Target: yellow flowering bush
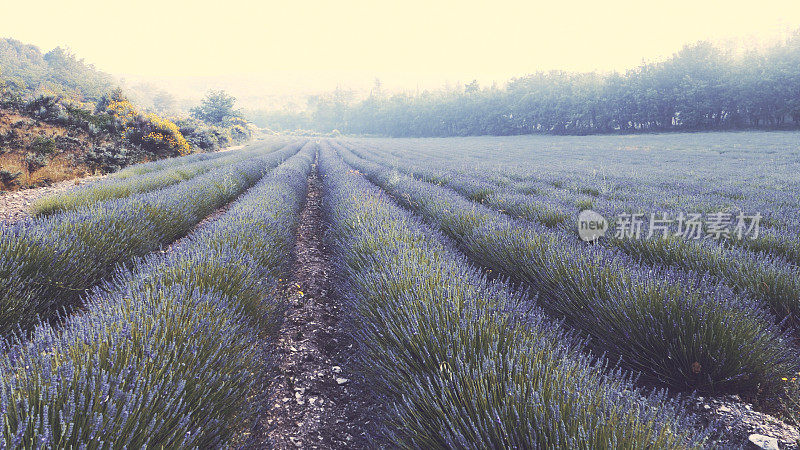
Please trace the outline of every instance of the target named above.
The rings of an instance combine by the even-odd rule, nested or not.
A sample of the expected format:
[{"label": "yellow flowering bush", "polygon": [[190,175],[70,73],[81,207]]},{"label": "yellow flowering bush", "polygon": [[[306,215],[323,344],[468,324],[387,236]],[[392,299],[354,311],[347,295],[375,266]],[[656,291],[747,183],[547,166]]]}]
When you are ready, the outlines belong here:
[{"label": "yellow flowering bush", "polygon": [[171,121],[160,117],[155,114],[147,114],[146,117],[149,122],[148,127],[150,130],[148,134],[144,136],[143,140],[148,143],[154,146],[166,146],[167,150],[172,151],[177,151],[179,155],[184,156],[192,153],[192,148],[175,124]]},{"label": "yellow flowering bush", "polygon": [[192,147],[182,134],[176,125],[171,121],[152,113],[139,113],[133,105],[126,99],[114,99],[109,102],[106,108],[112,117],[124,126],[123,135],[124,140],[133,145],[140,147],[143,151],[160,156],[183,156],[192,153]]},{"label": "yellow flowering bush", "polygon": [[114,118],[126,123],[135,120],[137,113],[135,108],[127,99],[119,100],[114,99],[109,102],[107,108],[108,111]]}]

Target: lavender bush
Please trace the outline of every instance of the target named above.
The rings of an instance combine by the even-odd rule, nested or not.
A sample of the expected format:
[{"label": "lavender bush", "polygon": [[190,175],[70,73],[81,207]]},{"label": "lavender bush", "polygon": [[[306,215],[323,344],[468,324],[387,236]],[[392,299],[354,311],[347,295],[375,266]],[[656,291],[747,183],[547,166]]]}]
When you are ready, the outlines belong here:
[{"label": "lavender bush", "polygon": [[455,240],[473,260],[539,292],[541,306],[590,338],[598,350],[620,359],[624,367],[640,372],[653,382],[681,390],[750,393],[765,386],[780,389],[780,378],[793,370],[797,363],[796,353],[789,341],[774,324],[775,319],[758,301],[735,293],[728,287],[701,275],[665,267],[644,265],[619,252],[599,247],[590,248],[544,226],[518,221],[464,198],[452,190],[417,180],[358,157],[340,147],[340,152],[347,161],[403,204],[435,224]]},{"label": "lavender bush", "polygon": [[511,290],[505,283],[488,281],[436,233],[412,215],[398,207],[339,160],[329,148],[322,149],[320,169],[324,179],[326,214],[332,225],[331,235],[350,294],[349,305],[365,374],[386,407],[381,429],[389,444],[404,448],[643,448],[690,448],[702,445],[704,433],[693,428],[661,394],[645,396],[633,387],[628,379],[582,352],[582,344],[536,309],[528,307],[524,294]]},{"label": "lavender bush", "polygon": [[87,448],[110,447],[207,448],[224,446],[243,414],[256,372],[267,369],[258,348],[266,343],[280,322],[283,308],[274,290],[276,279],[289,255],[315,148],[309,145],[269,174],[221,217],[205,226],[175,251],[165,255],[154,254],[137,261],[131,271],[119,269],[115,278],[95,290],[82,314],[71,316],[60,330],[43,323],[35,329],[31,340],[12,342],[0,359],[0,447],[29,448]]},{"label": "lavender bush", "polygon": [[88,206],[48,217],[0,228],[0,335],[7,336],[18,329],[27,330],[40,319],[53,319],[64,309],[74,307],[85,291],[112,273],[116,265],[130,262],[133,258],[158,250],[161,245],[169,243],[189,232],[196,224],[216,209],[229,202],[253,185],[270,169],[298,151],[297,143],[275,152],[266,149],[250,158],[212,171],[206,174],[164,189]]}]

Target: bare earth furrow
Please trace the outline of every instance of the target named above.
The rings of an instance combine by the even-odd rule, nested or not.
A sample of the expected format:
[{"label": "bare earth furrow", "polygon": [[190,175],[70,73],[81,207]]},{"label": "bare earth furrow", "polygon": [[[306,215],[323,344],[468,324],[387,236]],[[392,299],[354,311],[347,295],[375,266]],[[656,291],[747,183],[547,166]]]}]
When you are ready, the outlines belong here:
[{"label": "bare earth furrow", "polygon": [[246,447],[255,448],[265,446],[277,448],[358,448],[366,447],[365,418],[369,410],[359,383],[347,368],[354,346],[347,336],[340,302],[337,297],[333,279],[334,270],[324,243],[324,223],[321,207],[321,186],[315,170],[309,178],[308,198],[301,215],[290,279],[284,281],[284,294],[288,300],[284,324],[274,344],[275,367],[270,378],[263,383],[269,390],[264,410]]}]

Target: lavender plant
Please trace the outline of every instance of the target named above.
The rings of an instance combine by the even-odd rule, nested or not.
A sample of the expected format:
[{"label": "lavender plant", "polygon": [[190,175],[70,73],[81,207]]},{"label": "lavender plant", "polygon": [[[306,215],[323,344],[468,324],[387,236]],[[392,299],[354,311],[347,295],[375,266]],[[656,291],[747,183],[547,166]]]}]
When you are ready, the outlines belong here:
[{"label": "lavender plant", "polygon": [[[222,166],[233,164],[263,152],[263,145],[258,145],[250,149],[255,151],[245,151],[218,153],[193,161],[186,161],[180,158],[170,164],[159,161],[159,169],[136,175],[113,177],[97,181],[88,185],[60,193],[38,199],[31,205],[34,216],[45,216],[117,198],[127,197],[131,195],[161,189],[207,173]],[[275,144],[270,147],[275,150],[283,146]]]},{"label": "lavender plant", "polygon": [[524,294],[512,290],[503,282],[489,282],[439,235],[393,203],[339,160],[330,149],[322,148],[320,170],[324,180],[326,213],[332,228],[330,234],[350,293],[349,302],[364,373],[386,407],[380,430],[391,446],[406,448],[690,448],[702,445],[704,433],[695,429],[662,394],[646,396],[632,386],[629,379],[583,353],[581,344],[535,308],[528,307]]},{"label": "lavender plant", "polygon": [[[678,149],[668,148],[659,154],[651,152],[645,160],[612,148],[603,153],[591,149],[585,150],[579,142],[570,142],[577,147],[552,148],[552,141],[546,152],[514,148],[513,139],[501,142],[500,146],[511,145],[503,151],[485,148],[479,138],[472,143],[460,146],[457,159],[446,141],[435,146],[428,140],[414,140],[412,146],[399,150],[394,147],[398,141],[370,141],[370,151],[350,147],[357,155],[390,166],[415,177],[437,184],[445,184],[465,195],[472,196],[475,190],[484,190],[485,202],[496,203],[504,200],[512,202],[495,206],[508,207],[517,206],[521,213],[533,213],[535,220],[544,206],[547,220],[557,212],[568,213],[576,209],[595,209],[611,217],[619,213],[665,212],[675,216],[678,211],[748,213],[758,212],[763,215],[759,236],[721,241],[724,245],[769,253],[785,259],[796,266],[800,263],[800,203],[794,194],[800,184],[785,168],[792,168],[792,161],[785,161],[766,174],[758,171],[768,162],[759,159],[764,142],[751,143],[745,152],[735,154],[735,166],[723,151],[705,166],[696,166],[688,175],[698,178],[693,180],[682,173],[686,167],[676,165]],[[790,147],[780,152],[784,160],[793,154]],[[697,157],[698,152],[693,148],[685,153],[686,158]],[[619,169],[596,171],[609,163]],[[564,170],[564,162],[570,162],[569,170]],[[672,170],[663,173],[663,164]],[[743,146],[739,141],[728,145]],[[674,144],[682,145],[676,136]],[[716,170],[706,174],[710,166]]]},{"label": "lavender plant", "polygon": [[596,349],[622,361],[624,367],[640,372],[651,381],[680,390],[750,393],[757,389],[771,386],[778,390],[782,375],[792,372],[797,363],[796,352],[788,340],[774,325],[774,318],[762,305],[746,296],[736,295],[727,287],[711,279],[673,269],[643,265],[622,254],[600,248],[587,248],[548,228],[515,220],[465,198],[448,189],[422,182],[357,157],[340,148],[340,152],[348,162],[406,206],[420,214],[455,240],[473,260],[539,292],[542,308],[563,319],[575,329],[591,337]]},{"label": "lavender plant", "polygon": [[280,323],[283,307],[274,291],[275,275],[280,273],[289,256],[315,148],[311,143],[264,178],[222,216],[204,226],[171,253],[151,255],[136,262],[131,271],[119,268],[114,278],[94,290],[83,313],[71,316],[60,330],[43,323],[36,328],[30,340],[12,342],[0,359],[0,446],[18,448],[95,448],[104,447],[215,448],[224,446],[248,409],[246,403],[257,371],[267,370],[261,349]]},{"label": "lavender plant", "polygon": [[[758,299],[768,305],[779,320],[797,324],[800,317],[800,271],[779,256],[770,255],[774,253],[794,259],[795,244],[800,245],[800,238],[788,236],[779,239],[768,233],[753,239],[748,237],[733,240],[723,245],[707,240],[700,241],[671,236],[660,236],[644,239],[616,238],[612,235],[607,236],[597,244],[615,250],[620,250],[643,264],[675,267],[679,269],[713,276],[740,294]],[[476,176],[451,174],[434,177],[430,174],[438,172],[428,167],[417,168],[417,163],[405,162],[401,167],[396,163],[391,166],[425,181],[436,180],[466,197],[514,217],[538,223],[557,230],[564,239],[580,244],[576,233],[579,208],[576,204],[571,205],[565,200],[559,200],[540,194],[522,194],[503,189],[496,184]],[[641,206],[628,208],[628,212],[642,212]],[[644,224],[641,236],[648,236],[648,225]],[[614,212],[601,209],[610,218]],[[366,156],[366,152],[356,152],[352,154]],[[590,201],[586,208],[596,206]],[[383,165],[389,164],[378,156]]]},{"label": "lavender plant", "polygon": [[132,165],[122,169],[119,171],[109,175],[109,177],[117,179],[123,179],[140,176],[180,166],[208,160],[212,160],[220,157],[227,156],[222,152],[214,152],[210,153],[195,153],[188,155],[171,158],[161,159],[149,162]]},{"label": "lavender plant", "polygon": [[41,219],[0,228],[0,335],[7,336],[18,330],[29,330],[39,319],[48,320],[55,318],[64,310],[75,306],[87,290],[112,273],[116,265],[129,263],[133,258],[152,252],[186,234],[207,215],[235,198],[257,182],[266,172],[297,152],[299,145],[294,143],[274,153],[267,149],[252,158],[222,167],[188,181],[160,190],[105,202]]}]

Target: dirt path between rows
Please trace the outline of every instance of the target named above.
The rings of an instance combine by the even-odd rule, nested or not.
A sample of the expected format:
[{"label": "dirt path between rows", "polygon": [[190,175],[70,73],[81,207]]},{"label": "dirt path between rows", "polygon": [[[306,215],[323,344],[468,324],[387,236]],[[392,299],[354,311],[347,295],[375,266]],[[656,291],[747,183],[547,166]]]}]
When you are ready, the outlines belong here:
[{"label": "dirt path between rows", "polygon": [[276,361],[268,380],[263,383],[269,390],[264,409],[245,448],[276,448],[280,449],[301,448],[319,449],[338,448],[368,448],[365,428],[369,425],[369,419],[365,417],[370,411],[356,377],[348,370],[354,346],[344,329],[342,305],[336,293],[333,278],[334,269],[323,241],[325,226],[321,207],[322,201],[321,183],[314,169],[309,179],[309,192],[300,218],[291,277],[285,288],[288,305],[284,322],[276,340],[271,343]]}]

